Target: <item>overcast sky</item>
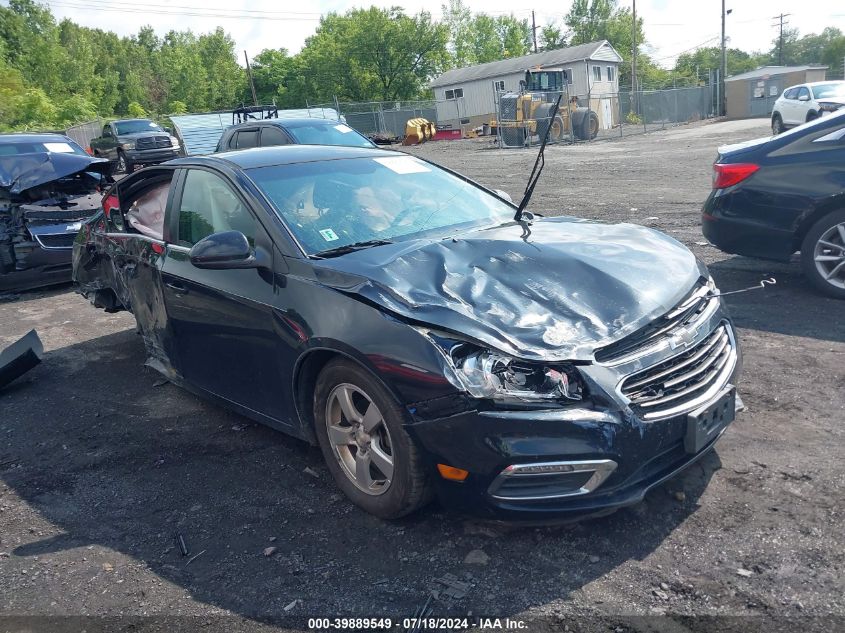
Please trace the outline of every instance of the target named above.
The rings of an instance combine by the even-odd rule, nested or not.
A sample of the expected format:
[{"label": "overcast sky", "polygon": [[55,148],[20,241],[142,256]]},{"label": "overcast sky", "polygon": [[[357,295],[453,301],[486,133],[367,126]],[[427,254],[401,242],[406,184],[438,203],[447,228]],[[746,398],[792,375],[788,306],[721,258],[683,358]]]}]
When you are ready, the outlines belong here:
[{"label": "overcast sky", "polygon": [[[114,31],[121,35],[132,35],[141,25],[150,24],[160,35],[171,29],[190,29],[196,32],[207,32],[220,25],[234,38],[240,55],[246,50],[251,57],[265,48],[286,48],[292,52],[298,51],[317,27],[320,15],[330,11],[344,12],[352,7],[401,5],[410,14],[427,8],[439,19],[441,0],[307,0],[300,2],[269,0],[53,0],[48,2],[57,18],[67,17],[80,24]],[[822,31],[826,26],[836,26],[845,31],[845,3],[841,0],[819,0],[800,2],[793,0],[728,0],[727,8],[733,9],[727,20],[728,45],[750,51],[767,51],[777,32],[774,16],[782,13],[792,13],[786,20],[803,34]],[[703,45],[717,45],[720,32],[721,0],[639,0],[636,11],[644,18],[648,52],[662,65],[671,67],[677,54]],[[513,13],[518,19],[531,18],[531,8],[535,11],[538,26],[554,21],[561,22],[570,4],[570,0],[535,0],[529,3],[515,3],[511,0],[463,0],[472,10],[493,15]],[[632,0],[620,0],[620,6],[631,6]],[[514,5],[527,7],[513,12]]]}]

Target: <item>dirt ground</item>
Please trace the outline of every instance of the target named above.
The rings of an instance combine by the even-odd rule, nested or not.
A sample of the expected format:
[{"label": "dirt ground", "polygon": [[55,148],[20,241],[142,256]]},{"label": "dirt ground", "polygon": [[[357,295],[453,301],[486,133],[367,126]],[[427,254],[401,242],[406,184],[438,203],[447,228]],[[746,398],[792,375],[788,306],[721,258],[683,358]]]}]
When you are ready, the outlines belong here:
[{"label": "dirt ground", "polygon": [[[670,233],[705,260],[723,291],[745,288],[774,275],[777,286],[726,298],[737,323],[745,357],[740,392],[747,408],[705,460],[650,494],[642,504],[600,519],[560,527],[539,529],[484,524],[444,512],[434,505],[398,523],[383,522],[352,507],[335,489],[316,449],[205,402],[166,382],[144,365],[144,351],[130,315],[97,312],[67,286],[0,300],[0,346],[36,327],[46,346],[43,363],[0,395],[0,630],[268,630],[275,626],[307,628],[307,616],[412,617],[434,589],[433,615],[510,617],[524,621],[527,630],[673,631],[845,630],[845,478],[841,459],[845,418],[845,304],[819,296],[803,282],[797,264],[781,265],[726,255],[705,244],[699,226],[700,207],[710,188],[711,165],[718,145],[765,135],[765,120],[693,125],[620,140],[548,149],[546,169],[530,210],[644,224]],[[431,143],[411,150],[519,198],[535,152],[491,149],[488,140]],[[97,618],[33,620],[22,616],[93,616]],[[183,556],[174,538],[181,533],[191,554]]]}]

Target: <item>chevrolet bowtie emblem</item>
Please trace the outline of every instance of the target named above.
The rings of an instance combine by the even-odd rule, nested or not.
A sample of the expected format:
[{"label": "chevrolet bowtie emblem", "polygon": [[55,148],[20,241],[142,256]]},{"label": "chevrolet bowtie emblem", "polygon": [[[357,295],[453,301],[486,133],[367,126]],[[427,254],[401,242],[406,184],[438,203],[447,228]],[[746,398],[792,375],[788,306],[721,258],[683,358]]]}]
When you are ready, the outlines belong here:
[{"label": "chevrolet bowtie emblem", "polygon": [[693,331],[685,328],[681,328],[673,333],[670,337],[669,341],[671,349],[676,349],[680,347],[687,347],[693,343],[696,337],[697,330]]}]

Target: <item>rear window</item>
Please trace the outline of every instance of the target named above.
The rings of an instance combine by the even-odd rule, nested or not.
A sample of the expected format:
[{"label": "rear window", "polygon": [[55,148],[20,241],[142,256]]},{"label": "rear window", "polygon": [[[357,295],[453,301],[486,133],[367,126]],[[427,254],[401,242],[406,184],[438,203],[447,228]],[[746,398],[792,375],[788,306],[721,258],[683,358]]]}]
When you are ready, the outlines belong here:
[{"label": "rear window", "polygon": [[69,139],[65,140],[59,139],[60,140],[39,142],[32,141],[8,143],[3,143],[0,140],[0,156],[4,156],[33,153],[71,153],[81,155],[87,155],[85,151],[75,143]]},{"label": "rear window", "polygon": [[313,124],[303,124],[288,128],[288,131],[297,143],[311,145],[328,145],[362,147],[373,147],[372,143],[349,126],[341,123],[333,124],[315,123]]}]

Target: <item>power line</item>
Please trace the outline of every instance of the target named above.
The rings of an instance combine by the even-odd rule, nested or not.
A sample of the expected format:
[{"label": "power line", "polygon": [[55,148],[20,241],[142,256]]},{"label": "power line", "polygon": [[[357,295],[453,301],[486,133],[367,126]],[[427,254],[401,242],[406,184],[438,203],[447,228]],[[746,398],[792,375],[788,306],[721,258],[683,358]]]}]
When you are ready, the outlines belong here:
[{"label": "power line", "polygon": [[[779,27],[780,31],[779,36],[779,65],[783,66],[783,38],[784,18],[789,16],[793,14],[785,14],[781,13],[779,16],[775,16],[771,19],[779,20]],[[778,26],[776,23],[771,26]]]}]

